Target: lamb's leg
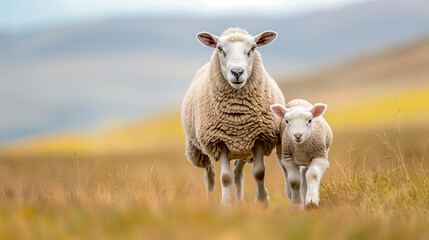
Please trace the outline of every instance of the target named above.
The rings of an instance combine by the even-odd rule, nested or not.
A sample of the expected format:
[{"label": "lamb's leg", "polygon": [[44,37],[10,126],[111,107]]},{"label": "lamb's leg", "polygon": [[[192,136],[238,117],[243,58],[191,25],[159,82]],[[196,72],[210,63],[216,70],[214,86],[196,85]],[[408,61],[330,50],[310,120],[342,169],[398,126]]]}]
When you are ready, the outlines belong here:
[{"label": "lamb's leg", "polygon": [[294,163],[293,159],[283,159],[281,162],[282,166],[286,169],[287,175],[287,179],[286,181],[289,186],[291,192],[290,193],[290,197],[291,205],[293,210],[303,210],[303,205],[301,193],[301,188],[302,180],[300,172],[298,166]]},{"label": "lamb's leg", "polygon": [[243,184],[244,174],[243,172],[245,163],[247,163],[243,160],[239,159],[235,162],[234,174],[234,178],[236,187],[236,202],[237,204],[241,204],[243,201]]},{"label": "lamb's leg", "polygon": [[232,171],[230,165],[230,161],[228,157],[228,152],[226,147],[223,147],[220,156],[219,160],[221,168],[220,181],[221,181],[222,191],[222,199],[221,204],[224,205],[229,205],[231,197],[230,198],[231,192],[232,178],[233,176]]},{"label": "lamb's leg", "polygon": [[[305,201],[306,198],[307,190],[307,186],[306,173],[308,169],[307,167],[304,167],[299,170],[301,170],[302,184],[302,196]],[[304,203],[305,205],[305,202]]]},{"label": "lamb's leg", "polygon": [[321,158],[315,158],[311,162],[305,175],[307,182],[308,187],[307,194],[305,199],[305,203],[306,207],[318,207],[319,203],[319,187],[322,176],[325,171],[329,166],[329,164],[328,160]]},{"label": "lamb's leg", "polygon": [[208,195],[212,192],[214,188],[215,174],[213,167],[213,166],[210,162],[210,165],[205,168],[205,182],[207,191],[207,195]]},{"label": "lamb's leg", "polygon": [[254,180],[255,178],[257,184],[256,201],[258,201],[266,205],[267,207],[269,204],[269,199],[268,192],[264,184],[265,168],[263,161],[263,148],[262,144],[258,143],[255,143],[254,156],[253,168],[253,172]]}]

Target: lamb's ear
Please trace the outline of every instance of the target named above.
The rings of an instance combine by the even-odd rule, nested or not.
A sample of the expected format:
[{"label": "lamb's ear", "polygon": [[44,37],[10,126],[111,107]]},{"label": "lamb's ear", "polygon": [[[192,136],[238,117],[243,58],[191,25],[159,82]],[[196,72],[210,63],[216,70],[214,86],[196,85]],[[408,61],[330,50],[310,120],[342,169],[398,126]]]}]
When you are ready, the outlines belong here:
[{"label": "lamb's ear", "polygon": [[318,103],[314,105],[310,110],[311,114],[312,112],[313,117],[317,117],[323,115],[327,108],[327,105],[322,103]]},{"label": "lamb's ear", "polygon": [[258,47],[264,46],[269,44],[275,40],[277,36],[277,33],[273,31],[265,31],[260,34],[255,36],[254,35],[255,43],[256,43]]},{"label": "lamb's ear", "polygon": [[208,47],[214,48],[218,45],[217,44],[219,37],[218,37],[207,32],[201,32],[197,34],[197,39],[204,45]]},{"label": "lamb's ear", "polygon": [[275,104],[270,106],[272,112],[276,115],[281,118],[284,118],[284,115],[290,110],[286,108],[279,104]]}]

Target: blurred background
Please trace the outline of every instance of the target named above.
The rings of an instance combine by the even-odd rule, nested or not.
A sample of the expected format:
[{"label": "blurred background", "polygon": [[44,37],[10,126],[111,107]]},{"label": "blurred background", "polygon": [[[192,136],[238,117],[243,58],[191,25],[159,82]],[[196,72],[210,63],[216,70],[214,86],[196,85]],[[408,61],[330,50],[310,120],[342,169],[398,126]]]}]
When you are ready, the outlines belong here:
[{"label": "blurred background", "polygon": [[[160,113],[178,110],[195,72],[210,59],[212,50],[201,45],[196,39],[196,32],[207,31],[219,35],[228,27],[242,27],[255,35],[266,29],[276,30],[280,35],[273,45],[259,49],[263,56],[265,66],[281,87],[288,101],[298,96],[313,101],[324,101],[333,108],[346,102],[381,97],[386,93],[418,89],[429,84],[427,72],[428,67],[429,5],[425,0],[404,1],[396,0],[386,0],[308,1],[304,2],[271,0],[262,4],[258,1],[155,1],[87,1],[83,2],[46,0],[38,2],[20,0],[0,2],[0,109],[0,145],[25,139],[61,133],[100,133],[100,129],[108,128],[117,124],[126,124],[130,121],[147,119]],[[356,121],[350,115],[349,122]]]},{"label": "blurred background", "polygon": [[[362,167],[393,168],[392,156],[413,160],[420,167],[428,166],[429,136],[429,5],[428,0],[345,0],[309,1],[251,0],[182,1],[92,0],[83,1],[61,0],[1,0],[0,5],[0,161],[1,201],[5,203],[18,202],[59,204],[58,195],[67,203],[87,206],[116,204],[120,202],[150,202],[154,199],[177,198],[187,201],[187,196],[204,196],[203,171],[190,165],[184,155],[184,137],[180,117],[181,102],[197,70],[209,60],[213,50],[200,44],[195,37],[199,31],[208,31],[218,36],[229,27],[245,28],[252,36],[269,29],[279,34],[275,42],[260,49],[266,69],[279,85],[288,101],[297,98],[326,103],[328,107],[325,117],[334,131],[334,140],[330,155],[331,166],[326,175],[333,178],[343,174],[341,166],[350,166],[350,161]],[[267,159],[267,183],[275,206],[287,205],[282,174],[273,156]],[[245,200],[252,203],[255,186],[247,171]],[[152,189],[153,179],[158,179],[156,188]],[[153,178],[153,169],[161,174]],[[136,184],[142,178],[147,185]],[[217,181],[216,192],[221,191]]]}]

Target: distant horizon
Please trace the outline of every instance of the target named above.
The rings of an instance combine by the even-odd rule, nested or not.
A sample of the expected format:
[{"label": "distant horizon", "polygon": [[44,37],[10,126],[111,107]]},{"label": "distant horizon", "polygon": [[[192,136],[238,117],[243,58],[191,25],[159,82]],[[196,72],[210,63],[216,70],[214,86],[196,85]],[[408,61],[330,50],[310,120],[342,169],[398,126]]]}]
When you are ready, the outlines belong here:
[{"label": "distant horizon", "polygon": [[[18,1],[0,3],[0,33],[16,33],[54,28],[91,22],[106,21],[113,19],[120,19],[150,17],[199,17],[212,18],[248,16],[250,14],[265,18],[278,18],[309,14],[315,12],[334,9],[369,1],[377,1],[375,0],[334,0],[322,1],[313,0],[304,2],[285,2],[278,0],[269,0],[263,4],[257,1],[246,1],[242,0],[228,1],[220,0],[215,2],[191,0],[178,2],[170,0],[163,0],[152,3],[129,0],[117,2],[111,2],[108,4],[99,3],[92,0],[81,4],[86,6],[85,8],[73,1],[64,0],[62,1],[56,1],[46,0],[44,3],[29,7],[23,0],[16,0]],[[240,8],[239,12],[235,11],[234,8]]]}]

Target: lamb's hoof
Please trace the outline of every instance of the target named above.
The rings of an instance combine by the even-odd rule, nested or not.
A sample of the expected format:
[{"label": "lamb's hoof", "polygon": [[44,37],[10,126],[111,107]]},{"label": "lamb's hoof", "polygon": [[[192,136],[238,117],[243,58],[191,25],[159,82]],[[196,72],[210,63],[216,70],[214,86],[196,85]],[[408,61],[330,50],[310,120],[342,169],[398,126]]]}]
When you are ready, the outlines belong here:
[{"label": "lamb's hoof", "polygon": [[316,209],[318,208],[318,203],[311,201],[307,203],[306,204],[305,208],[309,210]]},{"label": "lamb's hoof", "polygon": [[304,209],[304,205],[301,203],[291,203],[292,207],[292,211],[295,212],[302,212]]},{"label": "lamb's hoof", "polygon": [[320,200],[318,195],[307,195],[307,197],[305,201],[305,208],[310,210],[311,209],[317,209],[319,205],[319,202]]}]

